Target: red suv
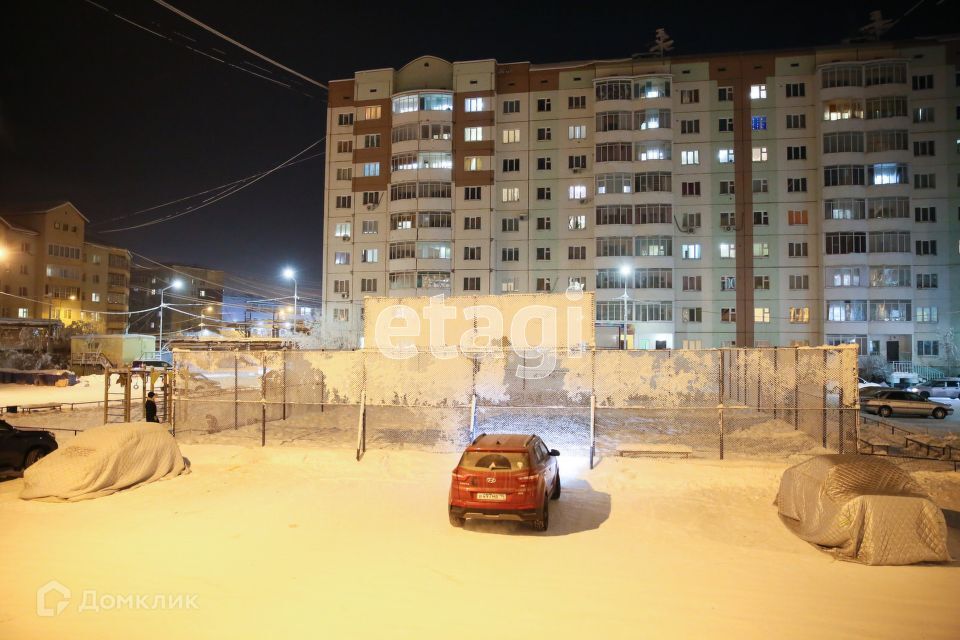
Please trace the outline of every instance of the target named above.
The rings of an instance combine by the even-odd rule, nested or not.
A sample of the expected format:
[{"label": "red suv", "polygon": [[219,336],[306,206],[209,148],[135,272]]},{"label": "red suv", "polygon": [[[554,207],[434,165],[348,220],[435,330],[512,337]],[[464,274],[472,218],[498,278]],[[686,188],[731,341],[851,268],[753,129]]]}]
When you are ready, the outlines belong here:
[{"label": "red suv", "polygon": [[559,499],[561,491],[559,469],[556,457],[560,455],[558,451],[549,449],[537,435],[505,434],[481,434],[465,450],[458,465],[452,473],[448,510],[451,524],[457,527],[463,526],[466,518],[524,521],[531,522],[536,531],[546,531],[549,523],[549,499]]}]

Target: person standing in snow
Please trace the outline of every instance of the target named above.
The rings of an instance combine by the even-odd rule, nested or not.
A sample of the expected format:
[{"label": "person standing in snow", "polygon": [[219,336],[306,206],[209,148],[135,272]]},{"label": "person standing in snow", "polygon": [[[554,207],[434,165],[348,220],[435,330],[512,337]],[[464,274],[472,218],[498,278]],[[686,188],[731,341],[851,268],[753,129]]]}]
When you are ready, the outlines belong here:
[{"label": "person standing in snow", "polygon": [[155,395],[153,391],[148,393],[148,398],[145,403],[145,407],[146,421],[151,422],[159,422],[157,414],[157,406],[154,399]]}]

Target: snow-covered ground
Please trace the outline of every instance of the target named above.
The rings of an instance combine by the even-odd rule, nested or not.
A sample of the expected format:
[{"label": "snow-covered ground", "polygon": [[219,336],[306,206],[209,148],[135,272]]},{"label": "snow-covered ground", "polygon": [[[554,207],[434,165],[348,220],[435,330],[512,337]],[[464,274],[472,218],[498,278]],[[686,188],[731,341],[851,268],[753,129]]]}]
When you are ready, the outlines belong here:
[{"label": "snow-covered ground", "polygon": [[[507,638],[530,637],[583,638],[955,638],[960,637],[960,562],[945,566],[871,567],[836,561],[793,536],[781,523],[772,504],[781,474],[791,461],[605,459],[592,471],[583,458],[560,456],[564,493],[551,512],[551,530],[541,535],[514,523],[468,523],[464,530],[449,526],[445,513],[448,483],[457,455],[406,451],[369,451],[359,464],[350,451],[198,444],[181,447],[194,466],[191,474],[88,502],[57,504],[19,501],[20,479],[0,482],[0,638],[295,638]],[[80,611],[84,590],[111,596],[195,596],[196,609]],[[917,473],[940,506],[960,511],[960,473]],[[36,589],[54,579],[71,589],[71,602],[58,617],[37,616]],[[960,559],[960,532],[951,528],[950,554]]]},{"label": "snow-covered ground", "polygon": [[[92,374],[78,379],[77,384],[67,387],[39,386],[19,384],[0,384],[0,406],[19,405],[25,404],[99,402],[104,401],[104,374]],[[123,387],[115,382],[111,388],[111,393],[123,394]]]}]

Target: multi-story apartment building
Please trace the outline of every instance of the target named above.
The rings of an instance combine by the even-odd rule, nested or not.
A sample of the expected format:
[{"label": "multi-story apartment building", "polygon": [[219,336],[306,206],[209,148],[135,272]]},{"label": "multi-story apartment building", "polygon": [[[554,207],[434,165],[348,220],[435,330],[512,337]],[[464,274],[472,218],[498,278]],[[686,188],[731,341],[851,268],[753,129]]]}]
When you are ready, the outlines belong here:
[{"label": "multi-story apartment building", "polygon": [[[224,271],[193,265],[184,265],[172,264],[146,266],[134,265],[131,277],[130,308],[134,311],[157,308],[161,302],[161,290],[166,289],[163,295],[164,309],[136,316],[133,322],[137,332],[149,334],[160,333],[160,311],[162,311],[164,336],[172,336],[177,332],[198,330],[202,324],[207,328],[219,328],[223,317],[224,284],[225,276]],[[176,280],[182,285],[178,288],[171,287]]]},{"label": "multi-story apartment building", "polygon": [[942,361],[947,330],[959,323],[952,302],[960,284],[957,262],[960,203],[960,84],[957,42],[871,43],[805,50],[547,64],[446,61],[426,55],[401,68],[357,72],[352,79],[331,82],[327,123],[323,304],[326,324],[360,341],[362,297],[558,291],[577,285],[596,292],[597,345],[615,347],[626,330],[626,346],[638,349],[857,342],[863,354],[875,353],[892,360]]},{"label": "multi-story apartment building", "polygon": [[0,317],[31,318],[60,320],[67,326],[82,322],[95,332],[122,333],[127,321],[130,266],[130,253],[125,249],[85,241],[85,227],[89,220],[69,201],[17,207],[0,208],[0,287],[4,294],[0,303]]}]

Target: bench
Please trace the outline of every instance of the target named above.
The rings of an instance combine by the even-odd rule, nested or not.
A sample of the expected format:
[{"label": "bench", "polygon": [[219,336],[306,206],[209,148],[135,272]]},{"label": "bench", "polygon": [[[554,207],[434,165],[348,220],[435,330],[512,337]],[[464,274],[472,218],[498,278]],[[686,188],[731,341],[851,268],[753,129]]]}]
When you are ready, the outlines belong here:
[{"label": "bench", "polygon": [[881,455],[889,455],[890,451],[891,443],[880,440],[872,439],[867,439],[861,438],[860,442],[865,445],[870,447],[870,455],[877,455],[877,449],[879,449]]},{"label": "bench", "polygon": [[61,411],[63,406],[59,403],[37,403],[39,404],[20,405],[20,411],[24,413],[29,413],[34,411],[53,410]]},{"label": "bench", "polygon": [[639,443],[624,443],[617,446],[617,452],[618,456],[636,458],[642,457],[657,458],[688,458],[692,455],[693,451],[691,447],[683,445],[678,445]]}]

